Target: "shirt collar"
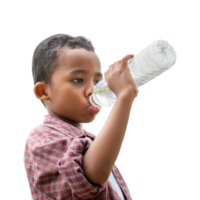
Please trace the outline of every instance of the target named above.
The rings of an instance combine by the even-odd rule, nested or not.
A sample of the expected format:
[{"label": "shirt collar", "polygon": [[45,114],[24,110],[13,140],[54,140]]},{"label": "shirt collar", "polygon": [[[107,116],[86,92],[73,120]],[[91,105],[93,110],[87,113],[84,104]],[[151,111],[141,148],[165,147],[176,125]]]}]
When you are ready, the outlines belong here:
[{"label": "shirt collar", "polygon": [[62,120],[48,114],[43,114],[42,117],[41,124],[42,124],[47,127],[53,129],[62,133],[67,136],[71,135],[72,136],[75,138],[85,137],[89,137],[93,139],[96,137],[96,134],[93,133],[84,128],[83,127],[83,131],[82,131],[78,128],[66,122],[62,121]]}]

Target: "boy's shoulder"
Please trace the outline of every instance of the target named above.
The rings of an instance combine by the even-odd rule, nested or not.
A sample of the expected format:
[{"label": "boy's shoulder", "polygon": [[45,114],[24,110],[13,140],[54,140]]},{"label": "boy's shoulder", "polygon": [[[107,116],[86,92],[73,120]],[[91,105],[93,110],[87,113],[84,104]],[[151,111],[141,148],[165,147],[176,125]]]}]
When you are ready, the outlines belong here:
[{"label": "boy's shoulder", "polygon": [[35,138],[35,139],[40,137],[44,137],[44,134],[42,133],[44,133],[46,128],[45,128],[43,124],[39,125],[38,125],[33,128],[30,132],[27,138],[27,142],[29,140],[31,140],[31,138]]},{"label": "boy's shoulder", "polygon": [[30,134],[32,134],[36,132],[45,130],[45,126],[44,128],[43,124],[37,124],[31,128],[30,129],[28,132]]}]

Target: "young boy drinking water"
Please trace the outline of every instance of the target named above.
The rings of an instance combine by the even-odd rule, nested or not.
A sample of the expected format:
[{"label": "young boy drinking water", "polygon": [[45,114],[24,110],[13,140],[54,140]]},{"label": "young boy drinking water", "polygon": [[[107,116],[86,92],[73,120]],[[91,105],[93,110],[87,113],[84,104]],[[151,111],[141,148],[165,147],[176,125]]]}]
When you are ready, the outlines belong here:
[{"label": "young boy drinking water", "polygon": [[100,110],[92,107],[89,101],[89,97],[93,92],[94,85],[103,78],[100,61],[94,50],[92,43],[82,36],[74,37],[64,34],[58,34],[50,37],[41,42],[36,48],[33,57],[32,68],[34,83],[34,91],[35,95],[43,104],[47,110],[48,114],[44,116],[44,120],[42,124],[34,128],[27,138],[24,157],[24,162],[33,200],[76,200],[85,199],[108,200],[132,199],[130,195],[129,190],[118,168],[114,165],[120,150],[124,137],[132,105],[134,100],[139,92],[130,73],[127,63],[129,59],[133,58],[133,54],[127,55],[122,59],[112,64],[104,74],[108,86],[116,95],[117,99],[103,127],[96,136],[88,132],[83,129],[82,123],[89,123],[93,121]]}]

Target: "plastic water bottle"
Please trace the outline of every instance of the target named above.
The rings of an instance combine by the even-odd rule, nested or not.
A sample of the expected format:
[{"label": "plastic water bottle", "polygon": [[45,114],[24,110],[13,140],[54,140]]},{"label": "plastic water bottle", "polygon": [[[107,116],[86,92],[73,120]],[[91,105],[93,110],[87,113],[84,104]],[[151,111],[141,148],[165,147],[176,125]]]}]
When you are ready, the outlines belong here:
[{"label": "plastic water bottle", "polygon": [[[130,69],[130,71],[137,88],[143,85],[156,77],[170,68],[175,64],[176,60],[176,53],[173,48],[167,41],[161,40],[157,40],[148,46],[131,59],[128,62],[128,66]],[[93,93],[89,98],[90,103],[95,107],[106,106],[110,106],[116,102],[117,98],[117,97],[114,92],[113,92],[109,89],[105,79],[103,79],[97,83],[94,88]]]}]

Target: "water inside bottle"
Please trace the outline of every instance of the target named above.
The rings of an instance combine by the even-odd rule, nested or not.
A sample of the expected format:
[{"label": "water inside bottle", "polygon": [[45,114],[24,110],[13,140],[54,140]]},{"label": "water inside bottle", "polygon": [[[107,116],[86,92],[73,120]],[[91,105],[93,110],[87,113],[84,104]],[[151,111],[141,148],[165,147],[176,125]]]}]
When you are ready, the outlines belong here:
[{"label": "water inside bottle", "polygon": [[105,106],[106,107],[111,105],[115,102],[117,98],[115,94],[109,89],[107,85],[105,85],[100,87],[94,88],[93,95],[94,101],[101,106]]}]

